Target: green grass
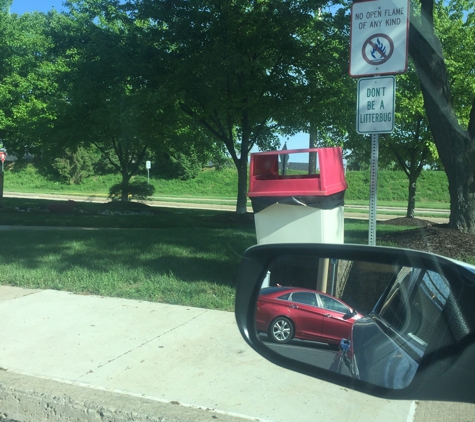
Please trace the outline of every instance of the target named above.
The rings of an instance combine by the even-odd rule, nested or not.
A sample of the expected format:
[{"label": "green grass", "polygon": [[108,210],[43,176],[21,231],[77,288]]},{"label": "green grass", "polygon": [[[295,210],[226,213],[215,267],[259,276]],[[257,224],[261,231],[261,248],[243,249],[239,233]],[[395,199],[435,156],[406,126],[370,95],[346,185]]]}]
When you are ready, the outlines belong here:
[{"label": "green grass", "polygon": [[225,310],[233,310],[235,280],[241,252],[255,243],[254,225],[232,224],[222,225],[205,223],[197,226],[192,226],[191,221],[199,222],[202,216],[193,211],[182,220],[183,213],[176,213],[168,221],[174,220],[174,224],[167,225],[164,220],[161,228],[125,229],[53,230],[49,228],[35,229],[13,229],[0,231],[0,244],[9,246],[3,248],[0,257],[1,268],[0,283],[22,287],[65,290],[75,292],[137,299]]},{"label": "green grass", "polygon": [[[114,202],[105,204],[78,202],[77,211],[65,213],[45,212],[54,201],[43,199],[4,198],[0,218],[0,225],[13,226],[7,230],[0,230],[0,283],[31,288],[58,289],[84,294],[91,294],[153,301],[231,311],[234,306],[234,291],[238,266],[244,250],[256,243],[253,220],[236,218],[233,212],[150,207],[139,203],[126,203],[125,212],[153,211],[151,215],[101,215],[104,210],[124,212],[124,203]],[[205,170],[193,181],[150,180],[156,187],[156,200],[160,201],[167,197],[189,202],[234,204],[237,181],[235,170],[230,169],[220,172]],[[106,197],[109,186],[117,182],[118,178],[110,175],[90,178],[80,186],[63,185],[41,177],[33,166],[17,167],[5,173],[5,192],[23,192],[40,194],[55,193],[73,195]],[[366,205],[369,187],[365,184],[366,179],[360,173],[355,177],[348,175],[347,203]],[[391,188],[379,190],[378,206],[406,206],[404,199],[393,193],[402,189],[403,183],[395,181],[396,172],[379,179],[392,181]],[[368,236],[368,221],[346,219],[345,224],[345,242],[366,244]],[[446,210],[447,204],[432,186],[431,195],[424,193],[431,200],[416,206]],[[400,226],[378,225],[378,237],[391,231],[408,229]],[[428,183],[434,185],[441,176],[431,172],[426,178],[436,178]],[[43,226],[39,228],[24,229],[19,226]],[[52,226],[78,229],[56,230]],[[354,194],[361,190],[361,198]]]},{"label": "green grass", "polygon": [[[68,185],[44,178],[32,164],[13,163],[6,166],[4,188],[6,192],[61,193],[71,195],[92,195],[107,197],[109,187],[121,181],[118,175],[98,175],[87,178],[81,185]],[[220,171],[216,171],[212,169],[203,169],[195,179],[185,181],[150,178],[150,182],[155,188],[155,197],[167,196],[187,198],[205,197],[210,198],[235,200],[237,192],[237,173],[235,169],[230,168]],[[416,206],[429,208],[448,207],[449,201],[447,177],[444,172],[436,171],[423,171],[418,182],[416,200]],[[378,175],[378,205],[398,203],[402,207],[407,207],[408,179],[402,171],[380,171]],[[369,201],[369,172],[348,171],[345,176],[349,187],[344,197],[347,203],[360,203],[367,205]],[[133,178],[137,180],[148,180],[144,172]]]},{"label": "green grass", "polygon": [[[12,192],[59,193],[73,195],[98,195],[107,196],[110,186],[120,182],[120,176],[113,174],[92,176],[86,179],[79,185],[68,185],[43,177],[37,168],[30,164],[19,164],[15,163],[8,165],[5,169],[5,177],[4,188],[6,192]],[[203,169],[195,179],[184,181],[176,179],[172,180],[158,179],[151,177],[150,182],[155,188],[156,195],[189,196],[226,197],[235,198],[237,183],[237,172],[233,169],[224,169],[220,171],[215,171],[211,169]],[[133,177],[132,180],[138,180],[147,181],[146,172]]]},{"label": "green grass", "polygon": [[[0,214],[1,224],[17,226],[51,226],[74,227],[109,228],[152,228],[191,228],[199,226],[205,229],[209,227],[216,227],[212,217],[216,215],[216,211],[176,209],[152,207],[139,203],[131,202],[125,205],[120,202],[99,203],[77,202],[76,209],[72,212],[48,212],[48,207],[52,204],[63,204],[64,201],[43,200],[23,198],[3,198],[4,207]],[[130,213],[151,213],[151,215],[116,215],[102,214],[107,211],[111,212]],[[227,211],[225,215],[234,215],[234,212]],[[16,208],[24,212],[17,212]]]},{"label": "green grass", "polygon": [[[95,215],[106,205],[90,203],[81,204],[86,213],[46,213],[38,211],[50,202],[42,200],[5,198],[5,207],[0,213],[2,223],[39,226],[30,229],[23,227],[0,230],[0,242],[2,246],[0,254],[0,284],[32,288],[64,290],[79,293],[136,299],[231,311],[234,306],[234,291],[238,267],[243,251],[256,243],[254,222],[249,219],[237,219],[232,212],[178,209],[153,208],[154,214],[149,216]],[[350,243],[367,243],[368,222],[348,219],[345,223],[345,242]],[[378,227],[378,234],[405,228],[382,225]],[[21,203],[31,208],[30,212],[19,213],[13,209]],[[127,204],[137,210],[144,210],[146,206],[139,204]],[[47,226],[68,226],[68,230],[56,229]]]},{"label": "green grass", "polygon": [[[442,210],[447,210],[448,212],[450,208],[450,204],[445,202],[424,202],[423,204],[419,204],[422,208]],[[378,207],[396,207],[407,208],[407,202],[401,201],[387,201],[378,199],[377,202]],[[369,202],[368,200],[350,200],[345,198],[345,204],[350,205],[368,206]]]}]

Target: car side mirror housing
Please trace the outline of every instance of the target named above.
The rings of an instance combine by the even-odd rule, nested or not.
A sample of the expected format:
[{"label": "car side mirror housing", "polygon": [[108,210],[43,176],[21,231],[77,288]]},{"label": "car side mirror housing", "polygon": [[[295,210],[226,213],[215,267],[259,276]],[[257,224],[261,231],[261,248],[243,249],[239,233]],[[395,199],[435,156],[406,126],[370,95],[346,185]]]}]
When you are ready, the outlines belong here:
[{"label": "car side mirror housing", "polygon": [[346,320],[351,318],[358,313],[354,310],[352,310],[348,312],[343,315],[343,319]]},{"label": "car side mirror housing", "polygon": [[238,275],[235,309],[237,323],[243,337],[250,346],[269,361],[291,370],[365,393],[390,399],[449,401],[475,403],[473,383],[475,371],[475,266],[432,254],[404,249],[355,245],[305,244],[255,245],[244,253]]}]

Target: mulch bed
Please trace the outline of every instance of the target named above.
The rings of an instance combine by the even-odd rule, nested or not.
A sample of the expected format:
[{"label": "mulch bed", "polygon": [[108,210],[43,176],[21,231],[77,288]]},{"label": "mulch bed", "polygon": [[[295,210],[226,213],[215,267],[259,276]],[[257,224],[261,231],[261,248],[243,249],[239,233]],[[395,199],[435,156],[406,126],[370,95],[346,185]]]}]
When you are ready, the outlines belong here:
[{"label": "mulch bed", "polygon": [[449,228],[447,224],[434,224],[426,220],[422,220],[414,218],[396,218],[379,224],[385,224],[411,226],[416,226],[416,228],[384,235],[379,239],[386,242],[390,242],[400,247],[425,251],[457,259],[463,260],[470,257],[475,257],[475,235],[465,233]]},{"label": "mulch bed", "polygon": [[[390,243],[399,247],[430,252],[456,259],[464,260],[475,257],[475,235],[465,233],[452,229],[448,228],[447,224],[436,224],[426,220],[415,218],[395,218],[377,224],[384,224],[414,227],[415,228],[383,235],[378,237],[379,240]],[[232,212],[227,213],[221,213],[208,219],[215,222],[219,221],[229,223],[253,223],[253,213],[248,213],[240,215]]]}]

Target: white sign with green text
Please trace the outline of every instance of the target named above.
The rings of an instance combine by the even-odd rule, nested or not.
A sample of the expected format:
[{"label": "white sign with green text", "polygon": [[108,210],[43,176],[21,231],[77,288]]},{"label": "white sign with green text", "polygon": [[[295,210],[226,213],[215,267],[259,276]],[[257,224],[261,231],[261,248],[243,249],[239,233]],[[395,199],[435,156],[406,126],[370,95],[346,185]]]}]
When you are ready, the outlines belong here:
[{"label": "white sign with green text", "polygon": [[394,76],[385,76],[381,77],[362,78],[358,80],[357,111],[357,116],[356,126],[357,132],[361,134],[384,133],[389,133],[393,131],[394,127],[394,120],[396,84],[396,80]]}]

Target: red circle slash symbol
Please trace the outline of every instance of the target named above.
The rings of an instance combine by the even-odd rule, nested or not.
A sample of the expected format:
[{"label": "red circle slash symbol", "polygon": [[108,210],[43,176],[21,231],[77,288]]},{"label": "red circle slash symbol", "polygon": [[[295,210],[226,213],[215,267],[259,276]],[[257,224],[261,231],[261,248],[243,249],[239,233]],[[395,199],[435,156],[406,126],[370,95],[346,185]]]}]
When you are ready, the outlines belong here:
[{"label": "red circle slash symbol", "polygon": [[364,42],[362,50],[362,55],[364,59],[368,64],[375,65],[380,65],[388,61],[392,55],[394,51],[394,44],[391,38],[384,34],[375,34],[370,37]]}]

